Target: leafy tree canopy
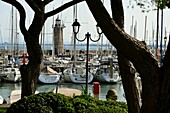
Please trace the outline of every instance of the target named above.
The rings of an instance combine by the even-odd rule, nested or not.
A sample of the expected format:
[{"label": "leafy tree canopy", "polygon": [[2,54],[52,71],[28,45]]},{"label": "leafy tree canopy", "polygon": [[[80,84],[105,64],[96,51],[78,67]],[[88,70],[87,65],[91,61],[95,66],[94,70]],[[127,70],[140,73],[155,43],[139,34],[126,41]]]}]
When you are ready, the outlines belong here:
[{"label": "leafy tree canopy", "polygon": [[156,10],[159,5],[160,10],[161,9],[165,9],[166,7],[170,8],[170,0],[129,0],[129,6],[127,7],[131,8],[135,8],[133,7],[138,6],[142,9],[142,12],[150,12],[148,11]]}]

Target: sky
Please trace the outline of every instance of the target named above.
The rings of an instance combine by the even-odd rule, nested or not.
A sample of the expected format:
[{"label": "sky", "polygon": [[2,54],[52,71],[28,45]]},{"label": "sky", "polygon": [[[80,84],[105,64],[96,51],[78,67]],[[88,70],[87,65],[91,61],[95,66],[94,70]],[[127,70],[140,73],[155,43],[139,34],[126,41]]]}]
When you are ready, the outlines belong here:
[{"label": "sky", "polygon": [[[129,4],[128,0],[123,0],[124,13],[125,21],[125,31],[129,34],[133,36],[133,33],[129,32],[132,25],[132,15],[133,17],[133,24],[134,26],[136,22],[137,24],[137,30],[136,35],[137,39],[142,40],[144,40],[144,36],[148,37],[147,38],[146,40],[148,44],[152,42],[148,40],[151,40],[153,36],[152,33],[153,28],[155,30],[154,37],[156,37],[156,21],[157,17],[156,15],[156,11],[151,11],[148,13],[142,13],[140,8],[138,7],[132,8],[128,8]],[[52,34],[53,32],[52,27],[53,23],[53,19],[56,19],[59,15],[59,17],[63,22],[66,27],[63,30],[64,43],[69,44],[71,43],[72,32],[73,14],[73,7],[71,7],[67,9],[56,15],[52,17],[48,18],[45,24],[45,43],[47,44],[51,44],[52,42]],[[97,39],[98,35],[96,29],[96,24],[97,24],[92,15],[85,2],[84,2],[77,4],[77,18],[81,25],[80,30],[78,36],[79,40],[84,38],[86,33],[89,32],[91,35],[93,39]],[[8,4],[1,1],[0,2],[0,43],[5,42],[6,42],[10,43],[11,37],[11,33],[10,35],[11,29],[11,5]],[[164,11],[163,26],[163,36],[165,36],[165,27],[167,32],[166,35],[169,35],[170,29],[170,22],[167,21],[170,20],[170,16],[169,9],[165,9]],[[25,2],[24,0],[19,0],[19,2],[23,5],[25,9],[27,14],[26,17],[26,27],[28,28],[29,24],[30,25],[33,18],[33,12],[30,8]],[[46,6],[46,11],[49,11],[65,3],[70,0],[54,0],[54,1]],[[17,28],[17,34],[18,32],[19,43],[25,43],[24,40],[23,36],[20,31],[18,25]],[[104,5],[110,14],[111,14],[110,4],[110,0],[102,0],[104,1]],[[15,20],[16,10],[14,10],[14,22],[15,24]],[[104,37],[104,43],[108,42],[105,36]],[[147,17],[147,23],[145,20],[146,15]],[[146,33],[145,30],[145,21],[146,23]],[[14,28],[16,28],[16,25],[14,25]],[[16,33],[16,29],[14,32]],[[19,17],[16,18],[19,19]]]}]

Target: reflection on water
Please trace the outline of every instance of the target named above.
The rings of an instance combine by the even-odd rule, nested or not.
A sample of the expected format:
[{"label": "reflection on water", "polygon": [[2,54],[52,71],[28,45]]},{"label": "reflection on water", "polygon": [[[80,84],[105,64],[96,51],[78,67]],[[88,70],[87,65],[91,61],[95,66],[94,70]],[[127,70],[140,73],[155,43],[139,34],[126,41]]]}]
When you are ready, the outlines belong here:
[{"label": "reflection on water", "polygon": [[[106,100],[106,95],[108,90],[111,89],[115,89],[117,92],[119,96],[118,97],[118,101],[122,101],[124,102],[126,101],[124,97],[123,96],[124,90],[123,92],[123,87],[121,83],[116,83],[118,84],[100,84],[100,90],[99,99],[102,100]],[[6,100],[10,94],[13,90],[17,90],[21,89],[21,83],[0,83],[0,95],[4,97]],[[56,85],[54,84],[47,85],[45,84],[38,84],[37,87],[37,91],[42,92],[49,92],[53,91],[56,87]],[[82,87],[85,88],[85,84],[80,84],[82,85],[77,84],[66,83],[59,85],[59,88],[72,88],[82,90]],[[88,87],[88,91],[93,97],[93,84],[89,84]]]},{"label": "reflection on water", "polygon": [[10,95],[13,90],[17,90],[21,89],[21,83],[16,83],[18,84],[14,83],[16,84],[12,83],[0,83],[0,94],[3,98],[7,99]]}]

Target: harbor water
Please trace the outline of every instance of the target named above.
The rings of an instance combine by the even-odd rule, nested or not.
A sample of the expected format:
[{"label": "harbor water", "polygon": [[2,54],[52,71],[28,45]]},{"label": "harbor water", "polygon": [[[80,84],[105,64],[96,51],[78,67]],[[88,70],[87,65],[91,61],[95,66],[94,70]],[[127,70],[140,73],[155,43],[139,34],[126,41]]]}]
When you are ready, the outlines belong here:
[{"label": "harbor water", "polygon": [[[3,43],[0,43],[0,50],[10,50],[11,48],[11,44],[5,43],[1,44]],[[26,48],[26,44],[18,44],[16,45],[17,44],[13,45],[14,49],[19,50],[25,50]],[[101,45],[93,44],[89,44],[89,50],[101,50]],[[86,50],[87,48],[87,44],[76,44],[76,50]],[[45,50],[52,50],[52,44],[44,44],[43,46],[42,44],[42,49]],[[73,50],[74,48],[72,44],[64,44],[64,49],[67,50]],[[103,50],[108,50],[112,48],[112,49],[115,47],[105,44],[103,44],[102,47]]]},{"label": "harbor water", "polygon": [[[124,95],[123,87],[121,82],[114,84],[100,84],[100,90],[99,99],[102,100],[106,100],[106,95],[109,89],[115,89],[117,91],[118,95],[118,101],[124,102],[126,101],[123,95]],[[0,83],[0,95],[5,99],[7,99],[10,95],[13,90],[20,90],[21,88],[21,83]],[[37,91],[40,92],[49,92],[53,91],[56,87],[56,84],[38,84],[37,87]],[[82,88],[85,88],[85,84],[76,84],[68,83],[64,83],[58,86],[60,87],[57,88],[71,88],[78,89],[82,91]],[[88,84],[88,94],[89,92],[92,97],[93,95],[93,84]]]}]

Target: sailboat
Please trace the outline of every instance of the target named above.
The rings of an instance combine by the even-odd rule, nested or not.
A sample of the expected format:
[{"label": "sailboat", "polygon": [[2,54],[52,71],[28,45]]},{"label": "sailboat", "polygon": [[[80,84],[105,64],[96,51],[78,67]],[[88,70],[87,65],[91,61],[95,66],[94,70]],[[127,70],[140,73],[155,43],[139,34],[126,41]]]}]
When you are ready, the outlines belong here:
[{"label": "sailboat", "polygon": [[[5,64],[1,65],[0,75],[1,74],[5,75],[7,76],[2,79],[8,82],[20,82],[21,80],[21,76],[20,71],[18,65],[15,65],[14,67],[13,57],[14,53],[13,55],[13,51],[16,51],[12,49],[15,47],[13,45],[14,33],[13,29],[14,31],[13,24],[14,19],[13,21],[13,15],[14,11],[13,10],[13,5],[12,8],[12,18],[11,33],[11,51],[10,49],[11,53],[7,56],[8,57],[4,59],[6,60]],[[16,37],[17,35],[17,11],[16,13]]]},{"label": "sailboat", "polygon": [[20,82],[21,80],[21,76],[20,71],[18,67],[16,67],[12,68],[14,67],[4,66],[0,73],[4,75],[6,75],[6,77],[1,78],[5,81],[10,82]]},{"label": "sailboat", "polygon": [[104,83],[116,83],[120,80],[119,76],[119,72],[118,72],[117,68],[113,68],[113,73],[114,74],[110,75],[110,67],[108,68],[99,68],[96,72],[95,76],[94,77],[96,81]]},{"label": "sailboat", "polygon": [[94,81],[96,81],[104,83],[118,83],[116,82],[120,81],[120,77],[118,64],[117,60],[114,60],[113,62],[112,58],[110,61],[106,60],[107,61],[102,61],[97,70],[94,76]]},{"label": "sailboat", "polygon": [[62,73],[59,73],[55,71],[51,68],[48,66],[46,66],[46,67],[42,69],[38,78],[38,82],[40,83],[47,84],[53,84],[58,83],[58,82],[60,79]]},{"label": "sailboat", "polygon": [[4,103],[4,99],[0,94],[0,104],[3,104]]},{"label": "sailboat", "polygon": [[[82,84],[86,83],[86,75],[87,77],[86,73],[86,69],[84,65],[82,64],[86,62],[79,61],[75,62],[81,64],[79,65],[75,65],[75,66],[73,65],[69,68],[65,69],[63,72],[63,77],[65,81],[65,82],[69,82],[78,84]],[[87,79],[88,83],[91,83],[93,80],[93,75],[89,70],[88,75],[88,81]]]}]

